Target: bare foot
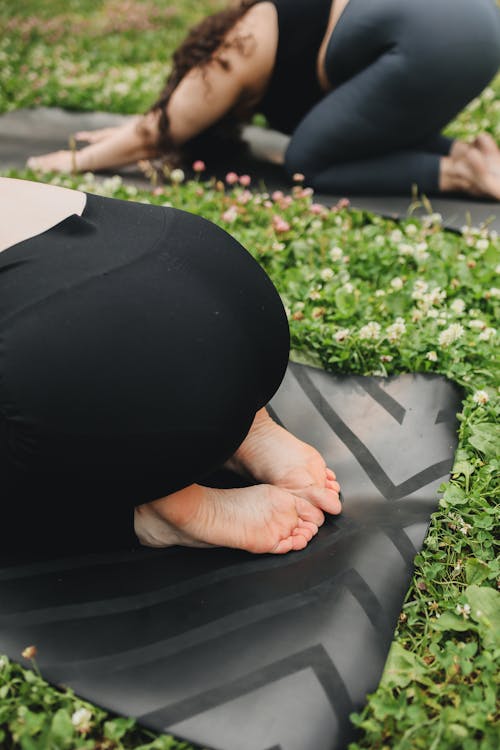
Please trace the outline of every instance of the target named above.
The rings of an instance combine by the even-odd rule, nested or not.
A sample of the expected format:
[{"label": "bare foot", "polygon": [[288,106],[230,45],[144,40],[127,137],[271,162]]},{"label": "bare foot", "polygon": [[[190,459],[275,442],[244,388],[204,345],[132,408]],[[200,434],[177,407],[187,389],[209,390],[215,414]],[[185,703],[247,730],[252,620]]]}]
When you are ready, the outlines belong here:
[{"label": "bare foot", "polygon": [[90,143],[96,143],[100,141],[104,140],[116,134],[121,126],[114,126],[90,131],[79,131],[74,134],[75,140]]},{"label": "bare foot", "polygon": [[324,514],[312,503],[320,501],[317,490],[311,494],[312,502],[291,492],[267,485],[261,485],[240,489],[221,490],[193,485],[156,501],[135,508],[135,531],[142,545],[154,547],[164,547],[175,545],[199,547],[212,546],[222,546],[241,549],[254,553],[266,553],[281,554],[305,548],[324,521]]},{"label": "bare foot", "polygon": [[30,157],[27,161],[27,167],[36,171],[45,172],[55,172],[72,173],[78,171],[78,167],[76,161],[76,153],[69,150],[62,150],[43,155]]},{"label": "bare foot", "polygon": [[486,153],[478,148],[472,148],[464,159],[473,177],[475,184],[481,195],[500,201],[500,152],[497,147],[496,151],[490,150]]},{"label": "bare foot", "polygon": [[226,463],[226,467],[259,481],[271,484],[278,487],[295,490],[314,486],[328,489],[338,502],[339,487],[334,472],[326,466],[324,459],[316,449],[296,437],[273,421],[265,409],[261,409],[257,414],[247,436],[232,458]]},{"label": "bare foot", "polygon": [[489,157],[497,160],[500,156],[500,150],[497,144],[492,136],[488,133],[483,133],[478,135],[472,144],[483,153],[485,157]]}]

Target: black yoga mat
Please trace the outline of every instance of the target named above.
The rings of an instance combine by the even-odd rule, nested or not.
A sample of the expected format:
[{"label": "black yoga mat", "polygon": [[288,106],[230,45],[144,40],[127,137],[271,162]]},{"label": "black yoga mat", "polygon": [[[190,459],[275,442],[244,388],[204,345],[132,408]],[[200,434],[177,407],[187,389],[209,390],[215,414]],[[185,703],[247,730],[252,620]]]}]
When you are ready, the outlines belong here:
[{"label": "black yoga mat", "polygon": [[421,547],[437,498],[437,489],[451,469],[456,442],[456,415],[462,397],[456,386],[440,376],[406,374],[389,379],[333,376],[313,368],[292,363],[270,409],[273,417],[303,439],[317,447],[337,473],[343,491],[344,511],[340,517],[331,517],[305,550],[283,556],[255,555],[224,549],[193,549],[141,550],[58,559],[55,551],[39,561],[9,560],[0,567],[0,650],[18,661],[25,645],[36,644],[42,673],[48,680],[72,686],[79,695],[116,712],[137,717],[142,724],[220,750],[329,750],[342,749],[354,733],[347,716],[364,705],[366,694],[377,687],[412,570],[413,557]]},{"label": "black yoga mat", "polygon": [[[71,112],[56,108],[19,109],[0,116],[0,170],[11,168],[23,168],[28,157],[68,147],[68,138],[78,130],[90,130],[121,124],[129,120],[128,116],[99,112]],[[244,130],[243,136],[249,146],[249,154],[219,153],[215,159],[207,160],[207,171],[204,176],[216,176],[222,179],[228,171],[251,174],[253,188],[290,190],[291,184],[282,166],[276,162],[281,160],[289,138],[278,132],[249,125]],[[476,227],[487,222],[490,229],[500,230],[500,203],[475,199],[463,195],[431,196],[432,210],[441,214],[446,227],[457,230],[470,223]],[[405,217],[411,205],[414,215],[419,216],[428,212],[424,206],[417,210],[408,196],[359,196],[315,194],[315,201],[331,206],[344,196],[350,198],[354,207],[381,214],[392,218]],[[120,172],[125,181],[141,187],[149,187],[149,182],[135,169],[115,170],[111,173]]]}]

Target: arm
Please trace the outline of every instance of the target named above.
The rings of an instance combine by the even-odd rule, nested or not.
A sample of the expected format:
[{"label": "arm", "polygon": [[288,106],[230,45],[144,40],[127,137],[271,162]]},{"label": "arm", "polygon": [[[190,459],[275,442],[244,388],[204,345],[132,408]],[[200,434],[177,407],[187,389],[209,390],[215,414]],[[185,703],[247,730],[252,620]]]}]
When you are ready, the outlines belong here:
[{"label": "arm", "polygon": [[[186,74],[173,93],[167,105],[171,136],[174,144],[180,146],[212,125],[240,102],[253,103],[256,88],[272,67],[272,53],[267,36],[269,32],[263,22],[261,8],[259,4],[252,7],[227,35],[226,41],[231,43],[236,35],[244,40],[243,49],[236,46],[222,47],[217,50],[212,61],[205,66],[194,68]],[[74,165],[71,152],[63,151],[30,159],[27,165],[37,169],[63,171],[72,171],[75,166],[78,171],[93,171],[121,166],[157,156],[158,126],[159,112],[151,112],[118,128],[106,138],[93,143],[77,152]],[[218,56],[229,63],[228,70],[218,62]]]}]

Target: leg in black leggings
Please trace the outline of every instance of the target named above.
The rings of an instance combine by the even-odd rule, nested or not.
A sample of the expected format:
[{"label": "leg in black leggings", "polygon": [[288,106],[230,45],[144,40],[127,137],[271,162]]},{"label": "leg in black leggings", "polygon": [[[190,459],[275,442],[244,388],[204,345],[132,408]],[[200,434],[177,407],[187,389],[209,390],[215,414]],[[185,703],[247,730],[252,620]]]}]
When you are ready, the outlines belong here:
[{"label": "leg in black leggings", "polygon": [[0,510],[4,532],[3,549],[11,541],[16,549],[39,547],[65,549],[122,546],[134,541],[133,508],[198,482],[229,458],[245,438],[257,410],[266,404],[281,382],[288,361],[288,326],[281,300],[267,275],[238,242],[212,223],[186,212],[89,196],[83,214],[0,254]]},{"label": "leg in black leggings", "polygon": [[478,95],[494,75],[500,63],[500,24],[498,11],[492,0],[379,0],[375,3],[365,0],[350,0],[331,36],[326,53],[325,68],[333,88],[302,120],[292,135],[285,161],[289,173],[302,172],[315,189],[329,192],[409,194],[414,184],[424,193],[436,193],[439,189],[439,157],[450,146],[436,135],[471,99]]}]

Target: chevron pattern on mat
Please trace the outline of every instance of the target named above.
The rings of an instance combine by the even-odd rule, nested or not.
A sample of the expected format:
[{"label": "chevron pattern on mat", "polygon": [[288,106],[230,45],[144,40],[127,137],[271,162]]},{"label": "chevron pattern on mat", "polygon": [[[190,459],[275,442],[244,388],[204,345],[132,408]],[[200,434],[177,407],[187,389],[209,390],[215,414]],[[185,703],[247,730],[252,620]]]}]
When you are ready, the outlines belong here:
[{"label": "chevron pattern on mat", "polygon": [[222,750],[340,750],[354,736],[348,713],[361,707],[380,679],[400,608],[411,577],[413,557],[421,547],[437,498],[437,488],[451,470],[456,443],[456,417],[461,398],[457,387],[439,376],[404,375],[384,380],[365,377],[336,377],[310,367],[291,364],[281,388],[270,405],[271,415],[298,436],[316,446],[338,474],[345,506],[341,517],[330,518],[306,550],[284,556],[256,556],[233,550],[146,549],[32,562],[12,561],[0,568],[0,650],[17,660],[26,644],[37,644],[42,672],[51,682],[69,684],[80,695],[118,713],[137,717],[146,726]]}]

